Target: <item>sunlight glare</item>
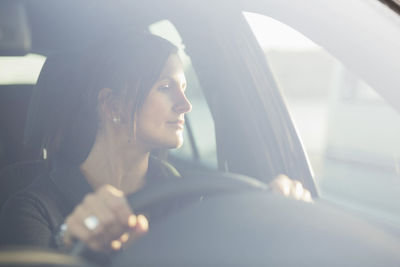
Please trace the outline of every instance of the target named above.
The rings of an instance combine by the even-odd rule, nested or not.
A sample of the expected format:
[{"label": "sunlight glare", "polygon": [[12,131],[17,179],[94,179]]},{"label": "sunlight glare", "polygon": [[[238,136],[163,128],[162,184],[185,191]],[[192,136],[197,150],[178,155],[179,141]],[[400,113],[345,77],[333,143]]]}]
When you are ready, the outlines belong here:
[{"label": "sunlight glare", "polygon": [[319,46],[295,30],[288,26],[270,17],[254,13],[248,12],[243,12],[245,17],[256,37],[258,41],[264,50],[306,50],[319,49]]}]

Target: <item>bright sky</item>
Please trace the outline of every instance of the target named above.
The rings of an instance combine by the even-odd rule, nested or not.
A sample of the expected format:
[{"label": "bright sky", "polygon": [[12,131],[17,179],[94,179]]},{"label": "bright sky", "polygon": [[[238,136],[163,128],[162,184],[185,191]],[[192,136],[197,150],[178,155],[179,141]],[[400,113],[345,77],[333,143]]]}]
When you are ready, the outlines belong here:
[{"label": "bright sky", "polygon": [[288,26],[276,20],[266,16],[258,14],[247,12],[243,12],[259,43],[260,43],[264,50],[274,49],[275,50],[301,50],[318,49],[319,47],[314,43],[310,40],[295,30]]}]

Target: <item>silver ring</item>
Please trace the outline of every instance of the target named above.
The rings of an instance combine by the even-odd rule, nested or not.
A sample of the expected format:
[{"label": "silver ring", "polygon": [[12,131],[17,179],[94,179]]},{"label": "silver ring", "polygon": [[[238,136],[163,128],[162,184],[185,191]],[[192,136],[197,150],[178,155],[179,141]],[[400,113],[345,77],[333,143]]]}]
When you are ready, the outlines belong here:
[{"label": "silver ring", "polygon": [[96,229],[98,227],[99,223],[99,221],[97,217],[93,215],[91,215],[84,219],[84,224],[86,227],[88,229],[92,231]]}]

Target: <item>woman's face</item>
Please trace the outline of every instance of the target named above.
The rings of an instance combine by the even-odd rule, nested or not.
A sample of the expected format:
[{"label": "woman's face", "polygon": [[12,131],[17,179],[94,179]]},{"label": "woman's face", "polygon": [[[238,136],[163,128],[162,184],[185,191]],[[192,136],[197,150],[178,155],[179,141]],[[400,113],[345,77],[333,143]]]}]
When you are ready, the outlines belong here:
[{"label": "woman's face", "polygon": [[184,114],[191,111],[191,104],[185,95],[186,81],[181,61],[177,55],[171,55],[165,65],[158,80],[151,89],[142,107],[138,112],[136,126],[136,142],[141,145],[149,149],[176,148],[181,146],[183,142]]}]

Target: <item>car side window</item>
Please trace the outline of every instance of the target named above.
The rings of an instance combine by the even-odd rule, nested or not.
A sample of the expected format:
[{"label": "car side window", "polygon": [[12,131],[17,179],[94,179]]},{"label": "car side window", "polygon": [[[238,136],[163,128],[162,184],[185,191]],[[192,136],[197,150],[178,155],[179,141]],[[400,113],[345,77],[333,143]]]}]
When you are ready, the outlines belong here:
[{"label": "car side window", "polygon": [[290,114],[302,141],[315,175],[316,181],[320,189],[321,197],[393,223],[400,225],[400,140],[400,114],[367,84],[321,47],[287,25],[263,15],[245,12],[244,14],[265,55],[279,87],[286,100]]},{"label": "car side window", "polygon": [[158,35],[174,43],[179,49],[179,55],[183,63],[187,82],[186,94],[193,107],[192,111],[186,115],[186,126],[184,132],[184,143],[181,148],[170,151],[170,156],[178,160],[191,164],[197,165],[204,168],[216,170],[218,167],[216,151],[216,144],[214,122],[206,100],[203,93],[195,71],[191,63],[190,57],[184,51],[184,47],[182,39],[174,25],[169,20],[163,20],[149,25],[149,31],[153,34]]}]

